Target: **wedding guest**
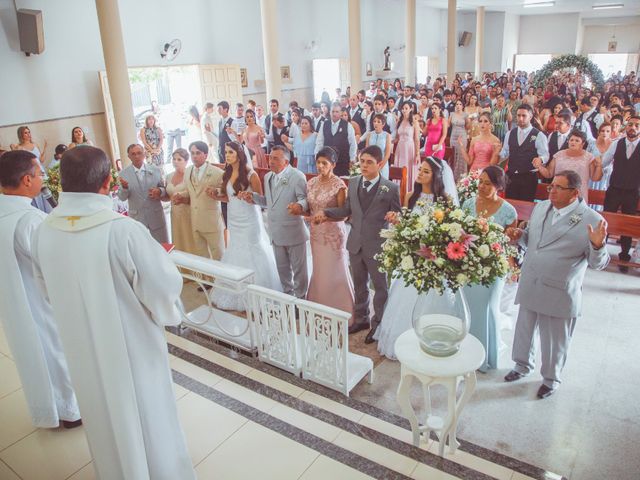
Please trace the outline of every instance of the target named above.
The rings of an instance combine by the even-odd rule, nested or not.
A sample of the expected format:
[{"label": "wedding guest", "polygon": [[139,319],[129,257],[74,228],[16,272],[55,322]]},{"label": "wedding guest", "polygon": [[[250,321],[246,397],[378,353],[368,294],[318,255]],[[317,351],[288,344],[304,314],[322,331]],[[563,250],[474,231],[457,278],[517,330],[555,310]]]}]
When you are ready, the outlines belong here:
[{"label": "wedding guest", "polygon": [[623,116],[617,115],[611,118],[610,126],[611,128],[611,136],[610,134],[612,140],[617,140],[619,137],[624,136],[622,127],[623,125]]},{"label": "wedding guest", "polygon": [[511,104],[505,104],[505,97],[501,95],[497,97],[495,105],[493,105],[491,112],[491,116],[494,134],[499,140],[502,143],[512,121]]},{"label": "wedding guest", "polygon": [[268,161],[262,145],[266,137],[263,129],[256,123],[256,119],[254,111],[248,109],[245,114],[245,124],[246,126],[243,132],[237,134],[238,140],[248,148],[252,155],[252,163],[254,168],[268,168]]},{"label": "wedding guest", "polygon": [[[608,122],[604,122],[599,129],[597,139],[589,144],[588,151],[595,157],[600,157],[602,158],[613,142],[611,135],[612,130],[611,126]],[[589,187],[590,189],[607,191],[612,168],[611,164],[604,168],[603,166],[603,177],[598,181],[589,181]],[[589,205],[597,210],[602,209],[602,205]]]},{"label": "wedding guest", "polygon": [[[383,153],[382,166],[380,173],[383,177],[388,179],[389,175],[389,157],[390,159],[392,141],[390,133],[383,130],[384,125],[386,125],[386,117],[381,114],[375,114],[373,120],[373,131],[366,133],[365,148],[374,145],[378,146]],[[396,165],[401,167],[407,165],[400,165],[396,157]]]},{"label": "wedding guest", "polygon": [[571,129],[571,113],[567,110],[562,110],[556,115],[555,126],[555,130],[549,137],[548,144],[549,158],[552,159],[556,153],[569,147],[568,142]]},{"label": "wedding guest", "polygon": [[[329,208],[315,215],[314,221],[321,224],[329,219],[343,219],[351,216],[351,227],[347,242],[347,249],[350,255],[350,264],[355,293],[354,321],[349,330],[350,334],[372,327],[365,339],[365,343],[371,343],[375,341],[373,337],[381,321],[388,295],[386,275],[379,270],[379,266],[374,256],[381,251],[382,239],[379,235],[380,230],[387,227],[386,213],[390,211],[400,211],[399,189],[396,184],[382,177],[379,172],[382,166],[382,153],[379,147],[373,145],[364,149],[360,155],[360,166],[362,175],[353,177],[349,180],[347,200],[342,207]],[[375,291],[373,303],[374,307],[374,317],[369,320],[369,279],[373,284]]]},{"label": "wedding guest", "polygon": [[353,127],[356,141],[356,145],[359,142],[362,134],[360,127],[357,122],[353,121],[349,112],[349,107],[342,107],[341,109],[342,115],[341,113],[341,118],[349,123]]},{"label": "wedding guest", "polygon": [[321,104],[317,102],[314,102],[311,109],[313,124],[313,132],[317,132],[320,130],[322,122],[326,120],[325,119],[322,114],[321,109]]},{"label": "wedding guest", "polygon": [[348,175],[349,169],[349,165],[355,160],[357,151],[357,145],[355,136],[355,132],[352,125],[341,118],[342,113],[339,104],[333,104],[331,108],[331,116],[330,120],[323,123],[323,127],[318,133],[315,149],[316,154],[325,146],[333,147],[338,152],[338,160],[334,169],[334,173],[339,176]]},{"label": "wedding guest", "polygon": [[[241,144],[237,142],[229,142],[225,147],[225,169],[222,179],[222,187],[220,193],[215,195],[216,200],[227,203],[227,226],[229,233],[229,245],[222,256],[221,261],[230,265],[247,268],[254,272],[254,283],[273,290],[281,291],[274,253],[270,247],[260,208],[256,205],[245,202],[237,195],[241,193],[262,195],[263,191],[259,176],[251,167]],[[221,289],[214,289],[211,298],[218,308],[225,310],[246,311],[245,296],[226,292]]]},{"label": "wedding guest", "polygon": [[[420,152],[419,147],[420,137],[419,126],[414,119],[414,113],[416,113],[416,104],[410,101],[405,101],[402,105],[402,114],[397,127],[396,145],[394,153],[394,164],[398,167],[406,167],[408,184],[412,186],[414,181],[420,161]],[[385,178],[388,178],[388,174]]]},{"label": "wedding guest", "polygon": [[425,149],[425,156],[433,156],[440,159],[444,159],[445,149],[444,143],[447,136],[448,124],[447,120],[442,115],[442,109],[440,105],[435,102],[431,107],[432,117],[427,121],[427,125],[423,134],[427,139]]},{"label": "wedding guest", "polygon": [[183,251],[194,254],[197,254],[192,228],[190,205],[178,201],[173,201],[175,195],[181,192],[185,192],[187,188],[185,174],[186,168],[189,162],[189,154],[187,150],[180,148],[173,152],[172,160],[174,171],[166,176],[166,199],[171,200],[171,241],[177,250]]},{"label": "wedding guest", "polygon": [[[613,166],[604,203],[604,211],[615,212],[619,210],[625,214],[636,215],[639,196],[640,182],[640,149],[638,145],[640,141],[640,116],[634,116],[629,119],[625,130],[626,138],[622,138],[613,143],[603,156],[602,163],[605,168],[612,164]],[[629,253],[632,239],[628,236],[621,236],[620,240],[621,248],[618,258],[623,261],[630,261]],[[624,272],[628,271],[628,267],[619,264],[619,269]]]},{"label": "wedding guest", "polygon": [[354,95],[349,98],[349,113],[351,120],[357,123],[360,129],[360,135],[366,131],[366,123],[363,117],[363,108],[359,104],[358,97]]},{"label": "wedding guest", "polygon": [[512,129],[506,137],[500,156],[501,160],[508,160],[508,173],[509,181],[505,193],[507,198],[523,200],[532,202],[535,198],[538,181],[537,173],[532,161],[537,158],[543,163],[548,162],[548,146],[546,136],[538,129],[530,125],[533,114],[532,108],[527,104],[523,104],[518,108],[516,116],[517,127]]},{"label": "wedding guest", "polygon": [[604,122],[604,116],[597,111],[597,108],[599,101],[598,97],[594,93],[581,103],[580,107],[581,113],[574,124],[574,128],[577,128],[585,132],[589,141],[593,140],[597,135],[598,126]]},{"label": "wedding guest", "polygon": [[580,176],[583,182],[579,189],[580,197],[588,203],[588,180],[597,181],[602,178],[602,162],[600,157],[594,157],[591,153],[586,150],[586,135],[580,130],[575,129],[570,132],[568,140],[568,148],[557,152],[551,160],[545,165],[538,159],[534,160],[533,164],[541,175],[547,178],[553,178],[555,171],[571,170],[577,172]]},{"label": "wedding guest", "polygon": [[454,152],[453,170],[454,176],[456,183],[460,177],[466,175],[468,167],[462,151],[466,151],[468,139],[469,120],[468,115],[463,110],[464,108],[462,100],[458,99],[455,103],[453,112],[449,116],[449,121],[452,128],[450,139],[450,144],[453,148]]},{"label": "wedding guest", "polygon": [[[396,359],[394,345],[399,335],[412,328],[412,310],[419,294],[413,285],[406,285],[402,278],[397,278],[391,284],[388,300],[381,323],[374,336],[374,340],[378,341],[378,352],[391,359]],[[445,191],[442,174],[442,169],[439,162],[430,157],[426,157],[421,163],[411,192],[406,195],[403,207],[413,211],[421,208],[422,202],[427,204],[437,201],[445,201],[449,199]],[[391,211],[387,213],[387,220],[391,223],[396,223],[398,219],[398,212]]]},{"label": "wedding guest", "polygon": [[482,111],[481,107],[478,104],[478,98],[476,94],[472,94],[469,98],[469,103],[466,105],[464,110],[467,114],[470,122],[469,127],[469,135],[471,138],[475,136],[479,133],[478,121],[479,115]]},{"label": "wedding guest", "polygon": [[281,146],[287,148],[285,144],[285,140],[288,140],[289,134],[289,129],[286,125],[286,121],[283,114],[278,114],[273,117],[271,128],[271,131],[266,138],[269,145],[271,149],[275,146]]},{"label": "wedding guest", "polygon": [[50,169],[55,167],[60,164],[60,160],[65,151],[67,151],[67,146],[63,144],[59,144],[55,147],[54,151],[54,155],[52,159],[48,165],[45,166]]},{"label": "wedding guest", "polygon": [[510,382],[518,380],[530,374],[535,368],[535,351],[534,336],[537,329],[540,337],[542,384],[537,393],[538,398],[543,399],[553,394],[560,387],[562,370],[565,364],[572,335],[582,308],[582,285],[587,267],[599,270],[605,268],[609,261],[609,255],[605,247],[606,235],[606,222],[598,213],[589,208],[579,197],[579,189],[582,181],[579,175],[572,171],[557,172],[549,188],[549,199],[536,204],[525,230],[510,228],[507,233],[527,250],[521,272],[515,303],[520,305],[515,332],[512,355],[515,366],[505,377],[505,381]]},{"label": "wedding guest", "polygon": [[[384,95],[376,95],[373,101],[373,114],[382,114],[386,117],[386,122],[383,129],[391,134],[393,140],[395,140],[397,129],[397,124],[395,116],[386,110],[386,103]],[[373,130],[373,124],[372,122],[373,116],[369,114],[369,120],[367,123],[367,131]]]},{"label": "wedding guest", "polygon": [[491,165],[497,164],[499,152],[502,146],[500,141],[492,132],[491,115],[487,112],[482,112],[479,117],[478,124],[479,134],[471,139],[471,143],[469,147],[469,151],[467,154],[465,142],[458,142],[459,150],[470,170],[482,170]]},{"label": "wedding guest", "polygon": [[236,132],[233,128],[234,119],[231,116],[229,112],[230,106],[228,102],[223,100],[217,104],[217,111],[220,117],[217,130],[213,134],[217,137],[218,149],[218,159],[219,163],[224,163],[225,159],[225,155],[224,150],[226,143],[237,140]]},{"label": "wedding guest", "polygon": [[255,192],[242,191],[237,193],[239,198],[249,203],[253,203],[267,209],[268,229],[275,258],[280,281],[284,293],[305,299],[308,287],[308,276],[306,243],[309,238],[308,230],[301,218],[295,218],[291,215],[298,215],[307,210],[307,202],[306,179],[303,173],[290,166],[288,148],[276,144],[272,149],[269,159],[270,171],[264,177],[265,192],[263,196]]},{"label": "wedding guest", "polygon": [[207,143],[210,152],[214,152],[217,145],[217,136],[215,131],[214,114],[214,104],[210,102],[206,102],[204,112],[201,119],[201,127],[205,142]]},{"label": "wedding guest", "polygon": [[[489,369],[497,369],[498,353],[500,343],[498,326],[500,313],[500,300],[506,279],[498,279],[488,287],[481,285],[464,286],[464,293],[469,305],[471,316],[470,328],[469,333],[479,339],[485,348],[486,354],[485,363],[478,369],[484,373]],[[486,167],[480,176],[477,195],[465,201],[462,207],[469,215],[486,219],[504,228],[515,227],[517,222],[517,213],[514,207],[497,195],[506,188],[506,176],[503,169],[495,165]]]},{"label": "wedding guest", "polygon": [[116,194],[121,201],[128,200],[129,210],[129,216],[143,224],[150,232],[154,239],[160,243],[168,243],[168,238],[164,210],[160,198],[167,196],[161,170],[153,164],[145,164],[145,152],[139,144],[130,144],[127,149],[127,154],[131,164],[119,173],[119,181],[121,186]]},{"label": "wedding guest", "polygon": [[[43,182],[43,176],[36,158],[31,152],[18,150],[5,152],[0,157],[0,187],[3,193],[0,197],[0,247],[3,253],[2,272],[0,279],[0,315],[7,343],[23,388],[24,399],[32,425],[37,428],[57,428],[61,423],[66,429],[81,425],[80,414],[53,311],[48,299],[37,291],[37,280],[33,268],[33,234],[46,218],[45,214],[30,205],[30,200],[40,194]],[[3,432],[8,426],[7,421],[3,421]],[[7,379],[3,372],[3,384]]]},{"label": "wedding guest", "polygon": [[287,147],[292,150],[294,155],[297,160],[297,168],[304,173],[313,174],[317,173],[316,168],[316,163],[314,154],[317,136],[317,134],[313,129],[313,119],[308,116],[304,116],[300,122],[300,128],[296,135],[289,137]]},{"label": "wedding guest", "polygon": [[545,109],[545,116],[542,117],[541,121],[544,126],[544,130],[547,135],[551,135],[556,129],[556,125],[557,115],[562,111],[563,107],[562,103],[558,103],[554,105],[552,110]]},{"label": "wedding guest", "polygon": [[145,126],[140,130],[139,135],[141,141],[144,147],[147,162],[156,166],[161,166],[164,162],[163,146],[164,136],[162,129],[157,126],[157,121],[155,115],[148,115],[145,119]]},{"label": "wedding guest", "polygon": [[172,201],[176,203],[189,203],[191,210],[191,223],[195,246],[196,255],[220,261],[224,248],[224,225],[220,203],[216,198],[216,190],[222,187],[223,172],[217,167],[207,162],[207,157],[209,153],[207,143],[196,141],[189,146],[192,163],[185,171],[186,190],[174,194]]},{"label": "wedding guest", "polygon": [[73,127],[71,134],[71,142],[68,146],[68,149],[75,148],[73,147],[85,145],[93,146],[93,144],[86,136],[82,128],[80,127]]},{"label": "wedding guest", "polygon": [[41,165],[44,158],[46,158],[45,154],[47,145],[47,141],[45,139],[42,150],[38,144],[33,141],[30,129],[26,126],[20,126],[17,130],[17,135],[19,143],[10,145],[10,150],[23,150],[31,152],[36,158]]},{"label": "wedding guest", "polygon": [[[346,247],[347,230],[343,221],[335,221],[315,224],[312,220],[310,227],[311,250],[313,263],[312,274],[307,295],[308,300],[332,307],[352,314],[354,307],[354,290],[352,281],[349,271],[349,259]],[[338,159],[335,150],[329,147],[323,147],[316,156],[316,168],[319,174],[307,182],[307,199],[310,217],[314,216],[327,208],[341,208],[345,204],[347,187],[341,179],[332,172]],[[350,323],[354,322],[352,316]]]}]

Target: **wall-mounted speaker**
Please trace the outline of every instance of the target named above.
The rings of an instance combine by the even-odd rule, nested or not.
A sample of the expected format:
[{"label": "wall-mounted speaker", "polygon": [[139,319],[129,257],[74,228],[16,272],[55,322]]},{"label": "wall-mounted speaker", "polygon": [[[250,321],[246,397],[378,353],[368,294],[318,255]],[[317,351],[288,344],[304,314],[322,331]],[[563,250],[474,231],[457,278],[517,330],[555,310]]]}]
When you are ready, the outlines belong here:
[{"label": "wall-mounted speaker", "polygon": [[40,54],[45,50],[44,41],[43,20],[42,11],[38,10],[24,9],[17,9],[17,16],[18,26],[20,45],[20,49],[28,56],[32,54]]},{"label": "wall-mounted speaker", "polygon": [[469,45],[471,40],[471,32],[465,31],[463,31],[459,41],[458,46],[465,46],[465,47]]}]

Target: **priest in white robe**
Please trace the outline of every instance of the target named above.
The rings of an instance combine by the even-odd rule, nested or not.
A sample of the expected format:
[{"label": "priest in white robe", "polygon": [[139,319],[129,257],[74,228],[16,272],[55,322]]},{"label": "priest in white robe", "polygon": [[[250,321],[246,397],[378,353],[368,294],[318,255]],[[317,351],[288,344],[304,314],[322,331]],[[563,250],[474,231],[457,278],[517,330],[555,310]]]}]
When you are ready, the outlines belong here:
[{"label": "priest in white robe", "polygon": [[111,164],[102,150],[89,146],[70,150],[63,155],[60,166],[62,192],[57,206],[36,233],[34,240],[35,266],[50,299],[67,356],[98,478],[105,480],[115,479],[192,480],[195,476],[177,414],[163,326],[180,324],[180,317],[175,305],[182,289],[182,278],[164,250],[141,223],[112,211],[112,202],[108,195]]},{"label": "priest in white robe", "polygon": [[81,425],[80,413],[67,368],[66,361],[50,305],[38,289],[33,272],[31,249],[33,233],[47,215],[31,205],[32,198],[40,194],[43,181],[37,158],[31,152],[17,150],[5,153],[0,159],[0,184],[4,193],[0,198],[0,255],[2,259],[2,274],[0,278],[0,315],[7,339],[21,382],[33,425],[42,428],[57,428],[61,422],[67,429]]}]

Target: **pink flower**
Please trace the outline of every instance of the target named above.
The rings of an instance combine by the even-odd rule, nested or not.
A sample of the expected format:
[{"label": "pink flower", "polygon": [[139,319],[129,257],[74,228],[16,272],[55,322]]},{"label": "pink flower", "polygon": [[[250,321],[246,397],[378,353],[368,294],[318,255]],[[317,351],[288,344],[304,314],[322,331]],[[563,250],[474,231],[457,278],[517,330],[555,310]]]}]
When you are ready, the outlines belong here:
[{"label": "pink flower", "polygon": [[496,242],[491,244],[491,247],[495,252],[500,253],[503,251],[502,246],[498,243]]},{"label": "pink flower", "polygon": [[418,255],[428,260],[434,260],[438,257],[433,253],[432,248],[425,245],[421,245],[420,250],[416,251],[417,255]]},{"label": "pink flower", "polygon": [[464,246],[464,247],[468,249],[472,245],[474,241],[478,239],[479,237],[475,235],[465,233],[463,229],[459,242],[460,241]]},{"label": "pink flower", "polygon": [[450,260],[460,260],[466,256],[466,248],[464,244],[457,242],[450,242],[447,246],[446,251],[447,255]]}]

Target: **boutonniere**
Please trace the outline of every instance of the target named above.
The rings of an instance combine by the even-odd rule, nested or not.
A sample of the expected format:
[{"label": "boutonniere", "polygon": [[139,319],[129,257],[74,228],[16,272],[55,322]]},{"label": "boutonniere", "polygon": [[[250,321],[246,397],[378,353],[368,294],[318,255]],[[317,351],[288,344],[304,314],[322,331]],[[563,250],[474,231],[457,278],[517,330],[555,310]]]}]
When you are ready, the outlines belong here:
[{"label": "boutonniere", "polygon": [[285,177],[284,177],[280,180],[280,184],[283,185],[287,185],[288,183],[288,179]]},{"label": "boutonniere", "polygon": [[389,187],[385,185],[384,185],[382,186],[381,186],[379,191],[380,191],[381,194],[385,193],[389,191]]},{"label": "boutonniere", "polygon": [[338,130],[339,133],[342,132],[342,128],[340,126]]},{"label": "boutonniere", "polygon": [[537,135],[533,135],[530,140],[531,142],[535,142],[535,141],[537,137]]},{"label": "boutonniere", "polygon": [[582,219],[582,215],[576,214],[572,214],[569,220],[570,221],[570,225],[573,226],[579,223]]}]

